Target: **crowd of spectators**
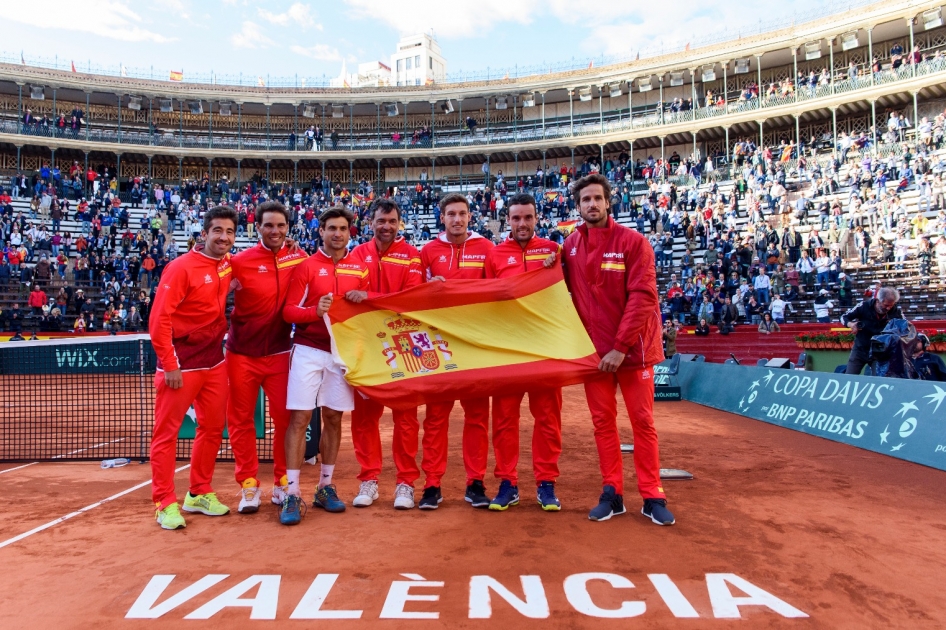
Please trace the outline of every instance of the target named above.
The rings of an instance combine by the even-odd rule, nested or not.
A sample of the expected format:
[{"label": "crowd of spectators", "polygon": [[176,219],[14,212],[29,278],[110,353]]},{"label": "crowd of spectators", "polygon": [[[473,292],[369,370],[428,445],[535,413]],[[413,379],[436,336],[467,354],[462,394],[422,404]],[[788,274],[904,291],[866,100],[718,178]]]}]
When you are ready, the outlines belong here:
[{"label": "crowd of spectators", "polygon": [[[722,156],[670,155],[666,161],[649,156],[632,161],[626,152],[603,159],[593,155],[574,167],[564,164],[512,178],[483,164],[483,185],[467,193],[474,214],[470,228],[495,241],[505,232],[507,195],[528,191],[537,195],[539,235],[562,243],[566,232],[556,225],[576,215],[568,184],[589,173],[602,172],[614,183],[612,205],[616,218],[619,214],[650,239],[658,269],[670,275],[661,295],[666,319],[729,333],[737,323],[748,322],[766,333],[775,333],[801,300],[812,300],[817,319],[828,322],[835,310],[855,301],[851,273],[879,261],[898,266],[917,259],[920,284],[946,275],[946,160],[938,151],[944,145],[943,115],[921,120],[911,139],[906,136],[910,126],[897,111],[889,114],[888,133],[894,134],[895,150],[877,158],[870,145],[841,137],[835,151],[818,155],[813,141],[807,146],[758,147],[751,138],[734,142],[731,164]],[[199,241],[202,212],[215,203],[228,203],[238,211],[238,234],[254,238],[255,207],[270,198],[284,202],[292,211],[291,237],[310,253],[319,246],[318,217],[321,210],[340,201],[355,209],[352,247],[373,237],[364,212],[376,195],[390,196],[403,210],[402,234],[411,242],[422,244],[440,227],[428,219],[437,215],[438,191],[423,172],[416,184],[378,191],[365,179],[350,189],[323,179],[300,188],[272,184],[260,176],[238,186],[223,178],[212,180],[209,174],[178,186],[164,186],[136,176],[121,183],[105,165],[86,172],[75,162],[66,175],[44,164],[36,173],[13,176],[9,193],[0,190],[0,286],[18,285],[27,305],[26,316],[1,315],[0,320],[10,329],[26,317],[45,330],[136,330],[146,326],[151,294],[167,262]],[[903,193],[915,195],[921,211],[938,211],[934,219],[906,210]],[[94,303],[71,288],[69,283],[103,296]],[[26,211],[14,211],[11,199],[30,200]],[[73,231],[61,229],[67,218],[81,226]],[[733,185],[720,188],[718,179],[733,179]],[[320,137],[313,126],[311,137],[314,146]]]}]

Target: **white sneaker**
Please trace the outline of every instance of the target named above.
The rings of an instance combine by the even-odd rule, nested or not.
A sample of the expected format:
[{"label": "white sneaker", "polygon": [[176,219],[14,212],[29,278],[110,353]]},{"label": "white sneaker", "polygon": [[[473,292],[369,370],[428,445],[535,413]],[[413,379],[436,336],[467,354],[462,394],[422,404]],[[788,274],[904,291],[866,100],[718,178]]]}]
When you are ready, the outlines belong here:
[{"label": "white sneaker", "polygon": [[243,486],[241,489],[241,498],[238,509],[238,512],[242,514],[249,514],[257,512],[260,506],[260,494],[261,488],[257,485],[252,486]]},{"label": "white sneaker", "polygon": [[271,502],[276,505],[282,505],[285,499],[288,494],[288,485],[274,485],[272,491]]},{"label": "white sneaker", "polygon": [[352,505],[356,507],[366,507],[372,505],[373,502],[379,498],[378,487],[378,483],[375,479],[361,482],[359,492],[353,500]]},{"label": "white sneaker", "polygon": [[407,484],[401,483],[396,486],[394,505],[394,509],[404,510],[411,509],[415,507],[414,496],[414,488]]}]

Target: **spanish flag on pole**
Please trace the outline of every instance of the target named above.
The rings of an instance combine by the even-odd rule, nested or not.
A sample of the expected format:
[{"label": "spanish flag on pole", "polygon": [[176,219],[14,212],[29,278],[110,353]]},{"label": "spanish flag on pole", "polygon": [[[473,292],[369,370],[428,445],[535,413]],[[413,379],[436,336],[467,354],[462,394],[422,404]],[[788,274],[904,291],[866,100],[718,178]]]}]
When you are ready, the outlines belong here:
[{"label": "spanish flag on pole", "polygon": [[499,395],[576,384],[597,373],[598,357],[567,292],[560,267],[556,266],[505,279],[433,281],[392,295],[367,300],[358,304],[336,299],[326,317],[331,334],[333,355],[346,372],[346,379],[359,392],[389,407],[410,407],[427,403]]}]

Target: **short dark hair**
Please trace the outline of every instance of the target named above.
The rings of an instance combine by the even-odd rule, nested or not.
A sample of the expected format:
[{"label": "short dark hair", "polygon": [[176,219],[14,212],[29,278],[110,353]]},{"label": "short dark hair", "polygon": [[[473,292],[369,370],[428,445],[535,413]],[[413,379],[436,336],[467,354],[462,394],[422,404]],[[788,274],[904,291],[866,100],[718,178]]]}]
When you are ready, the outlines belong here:
[{"label": "short dark hair", "polygon": [[610,204],[611,194],[611,187],[607,178],[599,173],[592,173],[575,181],[572,187],[572,193],[576,203],[580,202],[580,196],[581,190],[590,185],[597,184],[602,186],[606,202]]},{"label": "short dark hair", "polygon": [[210,209],[204,214],[203,223],[203,229],[206,233],[210,230],[212,223],[215,219],[223,219],[232,221],[235,230],[238,224],[238,217],[236,211],[231,207],[224,205],[219,205]]},{"label": "short dark hair", "polygon": [[534,197],[527,193],[519,193],[512,196],[506,204],[507,209],[512,207],[514,205],[531,205],[535,211],[536,209],[536,202]]},{"label": "short dark hair", "polygon": [[469,212],[470,205],[467,199],[463,194],[456,192],[445,195],[440,201],[439,206],[441,213],[445,212],[445,208],[449,205],[455,203],[461,203],[466,207]]},{"label": "short dark hair", "polygon": [[336,205],[322,212],[319,218],[319,223],[320,227],[324,227],[329,220],[336,218],[344,218],[347,222],[349,228],[354,220],[354,215],[347,207],[340,205]]},{"label": "short dark hair", "polygon": [[282,214],[286,218],[287,223],[291,223],[291,215],[287,208],[281,203],[277,201],[268,201],[259,205],[256,211],[255,218],[255,223],[261,226],[264,215],[269,212],[274,212]]},{"label": "short dark hair", "polygon": [[395,203],[389,199],[380,198],[374,201],[369,207],[369,217],[373,220],[379,212],[382,214],[386,214],[393,211],[397,213],[398,219],[399,221],[401,217],[400,207]]}]

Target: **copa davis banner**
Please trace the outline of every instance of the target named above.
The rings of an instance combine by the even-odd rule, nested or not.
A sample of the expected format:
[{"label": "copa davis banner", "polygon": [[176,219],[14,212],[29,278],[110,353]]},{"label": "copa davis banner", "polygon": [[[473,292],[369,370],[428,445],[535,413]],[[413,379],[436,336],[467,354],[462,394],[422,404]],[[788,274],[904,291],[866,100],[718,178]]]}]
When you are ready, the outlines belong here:
[{"label": "copa davis banner", "polygon": [[678,378],[684,399],[704,405],[946,471],[946,391],[941,384],[925,381],[884,378],[695,362],[681,363]]},{"label": "copa davis banner", "polygon": [[413,407],[426,403],[493,396],[576,384],[597,373],[599,359],[571,301],[559,266],[504,279],[432,281],[404,291],[355,303],[337,299],[325,318],[331,332],[333,356],[344,369],[348,382],[362,394],[392,408]]}]

